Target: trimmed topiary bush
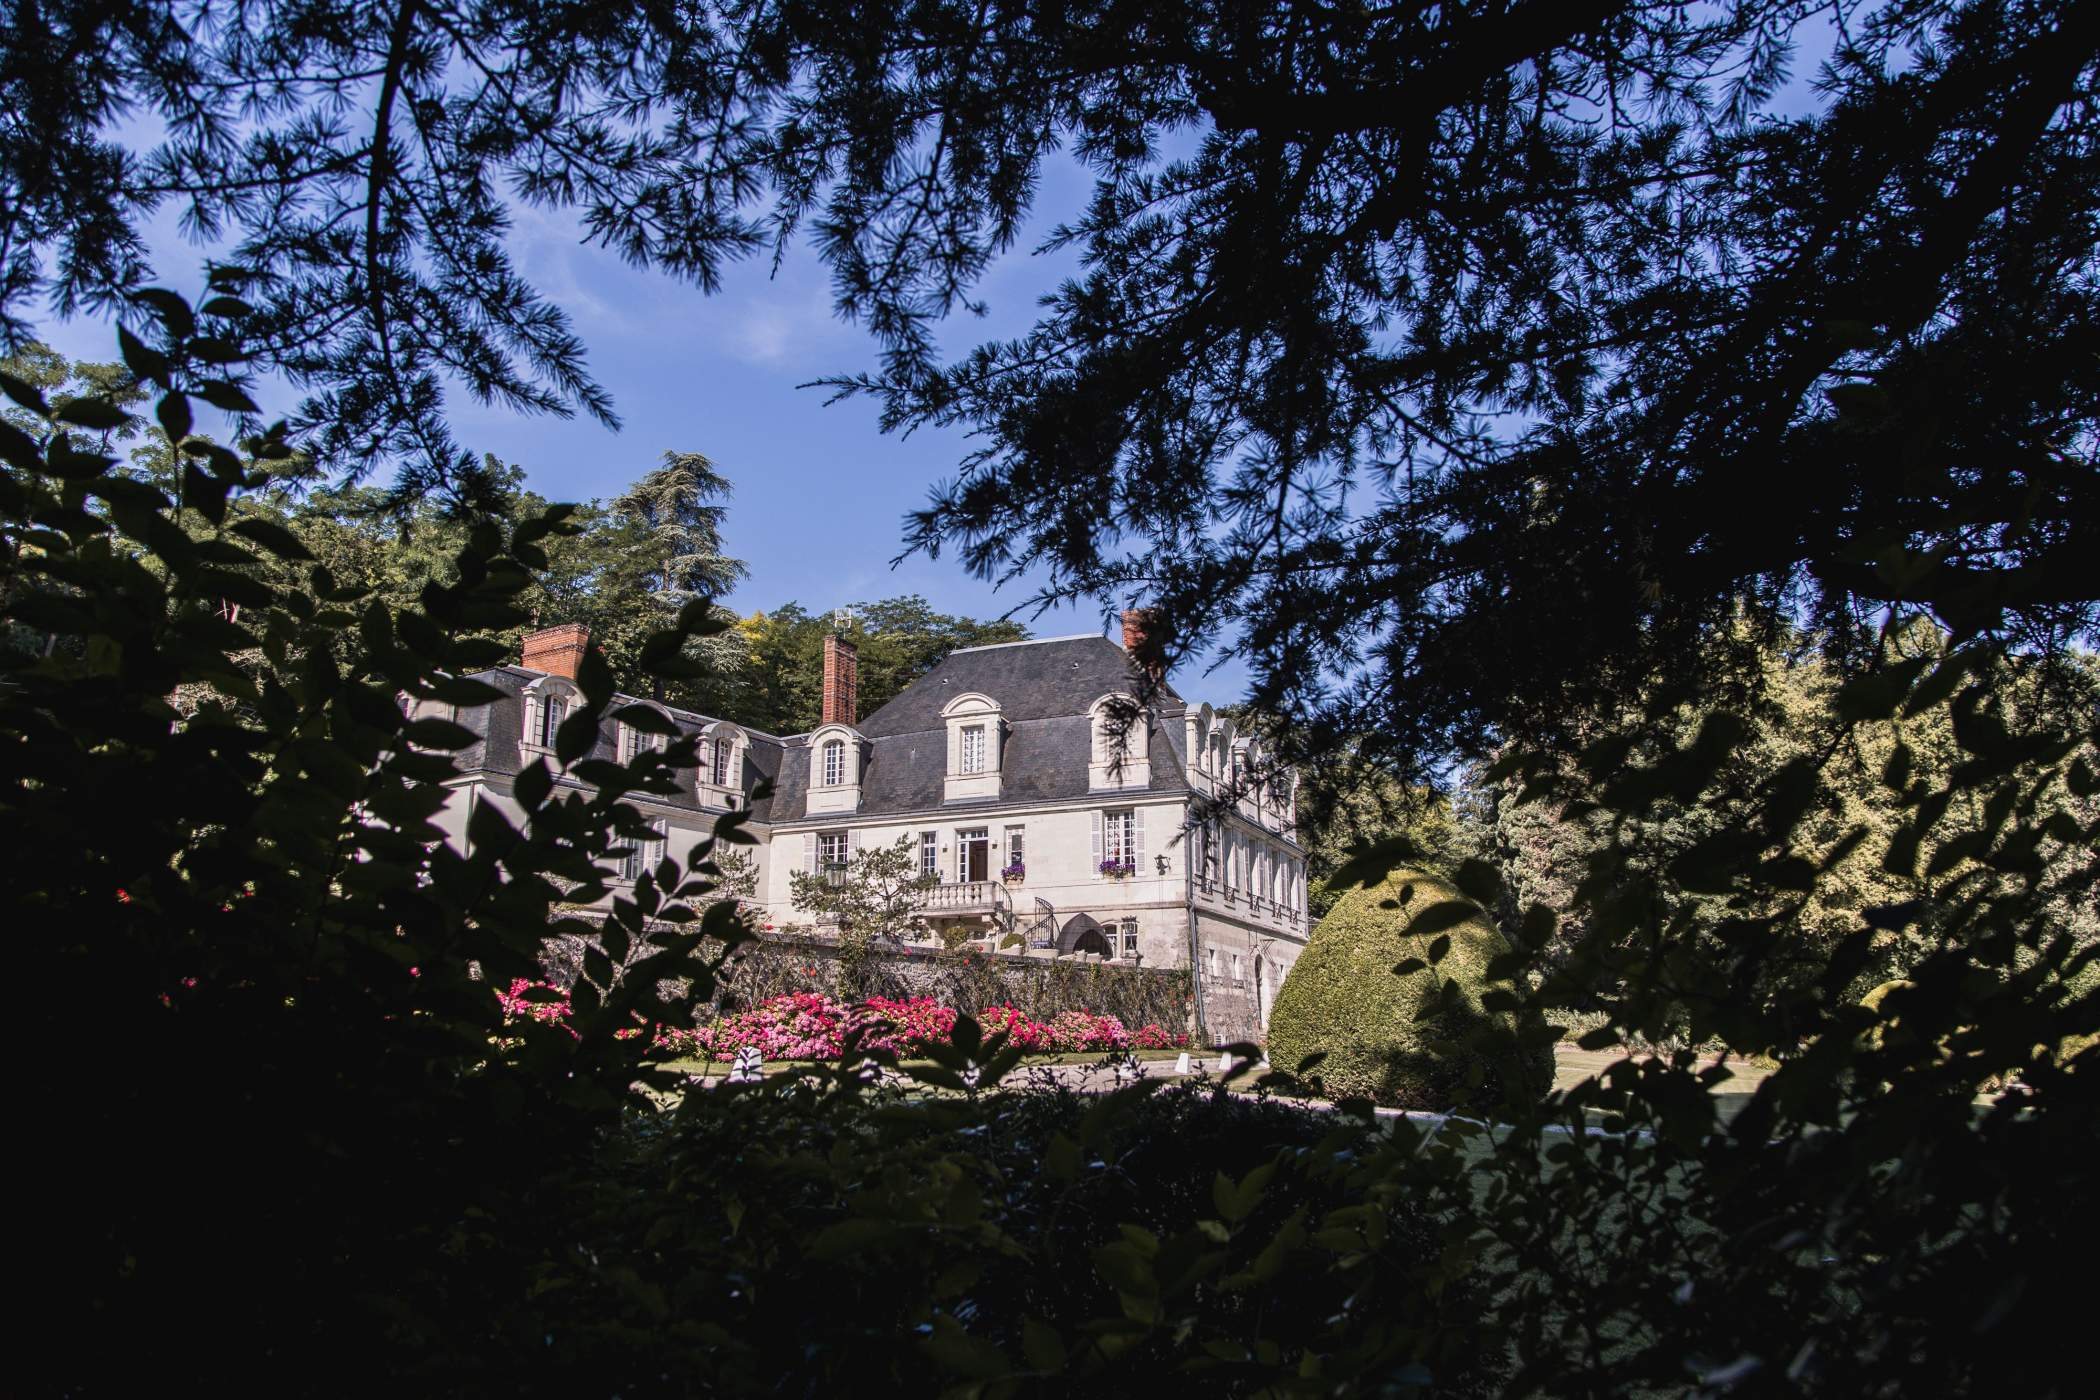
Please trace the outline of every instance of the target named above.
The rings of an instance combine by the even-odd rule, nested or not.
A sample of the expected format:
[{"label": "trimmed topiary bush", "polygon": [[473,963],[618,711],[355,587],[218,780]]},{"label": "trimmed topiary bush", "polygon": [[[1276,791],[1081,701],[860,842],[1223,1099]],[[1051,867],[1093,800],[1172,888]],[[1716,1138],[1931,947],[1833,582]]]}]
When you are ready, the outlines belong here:
[{"label": "trimmed topiary bush", "polygon": [[1489,1110],[1508,1098],[1536,1099],[1552,1086],[1552,1046],[1533,1013],[1516,1009],[1517,987],[1490,979],[1489,966],[1511,948],[1481,909],[1443,879],[1397,868],[1382,878],[1345,892],[1318,926],[1279,991],[1270,1018],[1268,1049],[1272,1064],[1328,1098],[1361,1098],[1400,1108]]}]

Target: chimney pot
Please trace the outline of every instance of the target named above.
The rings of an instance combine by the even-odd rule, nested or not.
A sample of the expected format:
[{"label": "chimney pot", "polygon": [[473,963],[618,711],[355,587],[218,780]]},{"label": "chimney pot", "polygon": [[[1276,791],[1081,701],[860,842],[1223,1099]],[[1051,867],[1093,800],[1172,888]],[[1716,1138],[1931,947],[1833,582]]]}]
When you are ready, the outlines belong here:
[{"label": "chimney pot", "polygon": [[822,684],[822,723],[857,726],[857,647],[834,632],[824,638]]},{"label": "chimney pot", "polygon": [[521,649],[521,665],[526,669],[575,680],[589,640],[589,627],[581,623],[567,623],[537,631],[525,637]]}]

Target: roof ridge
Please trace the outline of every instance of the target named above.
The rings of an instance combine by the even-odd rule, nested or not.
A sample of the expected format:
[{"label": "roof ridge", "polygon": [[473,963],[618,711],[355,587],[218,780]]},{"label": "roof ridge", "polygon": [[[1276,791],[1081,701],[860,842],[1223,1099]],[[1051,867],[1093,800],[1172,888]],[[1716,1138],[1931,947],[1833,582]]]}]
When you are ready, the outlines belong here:
[{"label": "roof ridge", "polygon": [[961,648],[957,648],[948,653],[949,656],[1006,648],[1095,639],[1109,641],[1105,634],[1083,633],[1041,638],[1033,638],[1012,642]]}]

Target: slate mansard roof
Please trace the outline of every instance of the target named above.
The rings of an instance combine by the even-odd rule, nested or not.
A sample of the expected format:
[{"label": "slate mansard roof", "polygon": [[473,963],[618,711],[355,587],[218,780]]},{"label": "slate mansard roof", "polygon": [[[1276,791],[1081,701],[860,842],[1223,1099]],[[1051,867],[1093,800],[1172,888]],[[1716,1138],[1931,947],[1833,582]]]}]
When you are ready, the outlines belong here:
[{"label": "slate mansard roof", "polygon": [[[1090,635],[958,650],[855,727],[869,741],[858,810],[811,820],[854,825],[873,817],[1000,808],[1055,800],[1187,791],[1181,697],[1163,684],[1153,699],[1154,720],[1148,727],[1149,788],[1105,794],[1090,792],[1091,707],[1107,693],[1136,693],[1142,681],[1122,647],[1104,637]],[[1002,793],[998,798],[946,802],[947,726],[940,711],[958,696],[980,692],[998,704],[1009,727],[1001,757]],[[812,755],[807,735],[784,740],[771,819],[793,823],[805,812]]]},{"label": "slate mansard roof", "polygon": [[[511,665],[475,674],[476,678],[508,692],[507,700],[459,711],[459,721],[482,737],[456,756],[461,772],[481,771],[514,776],[522,769],[520,743],[524,709],[522,694],[542,673]],[[780,767],[784,740],[744,725],[729,723],[746,737],[743,772],[738,785],[748,795],[762,778],[775,779]],[[637,799],[715,816],[720,809],[701,806],[691,784],[683,784],[677,797],[637,793]],[[685,734],[696,735],[718,721],[713,717],[667,705],[662,707]],[[617,759],[615,726],[605,724],[591,757]],[[775,801],[762,798],[750,801],[753,821],[769,821]],[[636,697],[622,696],[619,703],[633,702]]]},{"label": "slate mansard roof", "polygon": [[[1091,791],[1092,706],[1106,694],[1136,694],[1143,680],[1122,647],[1105,637],[1089,635],[957,650],[855,728],[869,741],[858,810],[810,819],[830,824],[857,824],[873,817],[1000,808],[1058,800],[1188,792],[1182,699],[1166,684],[1154,694],[1147,734],[1150,786],[1108,794]],[[999,798],[946,802],[947,727],[940,711],[954,698],[971,692],[986,695],[999,705],[1008,726],[1002,756],[1002,794]],[[786,823],[804,820],[812,756],[810,735],[776,736],[735,724],[747,739],[739,785],[747,795],[764,779],[776,785],[772,797],[751,800],[753,821]],[[475,676],[509,693],[506,701],[459,711],[460,722],[479,732],[479,740],[457,756],[461,770],[513,776],[521,769],[522,692],[542,674],[513,664]],[[711,717],[665,705],[684,733],[697,734],[717,721]],[[689,786],[675,798],[647,795],[649,801],[709,814]],[[616,758],[614,726],[605,725],[592,757]]]}]

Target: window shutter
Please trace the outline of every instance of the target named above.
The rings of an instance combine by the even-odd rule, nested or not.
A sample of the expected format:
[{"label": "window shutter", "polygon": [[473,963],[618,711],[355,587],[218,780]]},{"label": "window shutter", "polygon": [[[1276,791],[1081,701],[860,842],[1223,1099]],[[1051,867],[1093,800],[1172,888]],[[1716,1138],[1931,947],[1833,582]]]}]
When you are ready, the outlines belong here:
[{"label": "window shutter", "polygon": [[856,858],[861,849],[861,832],[856,829],[848,832],[848,861]]},{"label": "window shutter", "polygon": [[807,831],[804,835],[805,851],[805,872],[811,875],[816,874],[817,864],[817,848],[818,838],[816,833]]},{"label": "window shutter", "polygon": [[1144,822],[1144,809],[1138,808],[1131,813],[1131,846],[1129,859],[1138,874],[1143,874],[1145,859]]},{"label": "window shutter", "polygon": [[1092,852],[1091,872],[1094,879],[1100,879],[1100,867],[1104,858],[1103,843],[1103,812],[1095,809],[1091,814]]}]

